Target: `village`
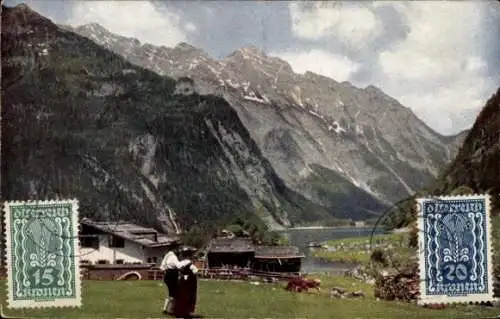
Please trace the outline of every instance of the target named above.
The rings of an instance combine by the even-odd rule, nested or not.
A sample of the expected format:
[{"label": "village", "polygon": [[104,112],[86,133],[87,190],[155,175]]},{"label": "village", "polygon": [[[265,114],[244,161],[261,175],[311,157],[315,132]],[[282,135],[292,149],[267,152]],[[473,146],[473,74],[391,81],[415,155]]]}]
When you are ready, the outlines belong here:
[{"label": "village", "polygon": [[152,279],[160,279],[162,275],[159,266],[164,255],[175,244],[181,244],[185,255],[190,256],[196,266],[201,270],[200,276],[210,278],[245,279],[255,275],[277,278],[293,277],[300,273],[302,260],[305,256],[297,247],[288,245],[271,246],[261,245],[255,245],[249,237],[238,237],[226,230],[221,231],[221,235],[211,240],[202,251],[182,244],[179,236],[163,234],[152,228],[147,228],[128,222],[101,222],[85,218],[80,221],[80,265],[84,279],[95,280]]}]

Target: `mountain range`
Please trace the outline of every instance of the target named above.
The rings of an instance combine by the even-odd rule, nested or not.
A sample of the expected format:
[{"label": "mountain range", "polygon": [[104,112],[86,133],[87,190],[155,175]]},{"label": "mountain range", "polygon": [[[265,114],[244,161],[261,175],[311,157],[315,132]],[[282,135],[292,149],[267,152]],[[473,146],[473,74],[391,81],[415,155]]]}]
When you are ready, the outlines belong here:
[{"label": "mountain range", "polygon": [[322,198],[310,183],[304,183],[318,167],[342,178],[385,203],[389,203],[407,196],[427,184],[436,177],[443,165],[453,159],[467,131],[451,137],[444,137],[432,130],[415,116],[412,112],[374,86],[360,89],[347,82],[339,83],[332,79],[309,72],[303,75],[294,73],[290,65],[279,58],[267,56],[263,51],[255,47],[248,47],[238,50],[221,60],[214,59],[201,50],[183,42],[173,48],[141,44],[137,39],[123,37],[110,32],[98,24],[93,23],[70,29],[121,55],[134,64],[186,82],[186,92],[220,95],[234,108],[279,176],[292,188],[319,203],[328,205],[328,195]]},{"label": "mountain range", "polygon": [[77,27],[59,26],[22,4],[12,8],[2,7],[2,198],[13,200],[66,197],[79,197],[84,216],[105,219],[126,219],[172,231],[184,230],[193,225],[217,220],[223,223],[235,216],[257,216],[274,228],[310,223],[328,223],[343,217],[358,220],[377,216],[391,204],[434,182],[442,168],[453,161],[468,131],[454,136],[442,136],[430,128],[403,105],[374,86],[362,88],[309,72],[297,75],[288,63],[253,47],[241,48],[220,61],[184,42],[173,48],[155,46],[111,33],[96,23]]}]

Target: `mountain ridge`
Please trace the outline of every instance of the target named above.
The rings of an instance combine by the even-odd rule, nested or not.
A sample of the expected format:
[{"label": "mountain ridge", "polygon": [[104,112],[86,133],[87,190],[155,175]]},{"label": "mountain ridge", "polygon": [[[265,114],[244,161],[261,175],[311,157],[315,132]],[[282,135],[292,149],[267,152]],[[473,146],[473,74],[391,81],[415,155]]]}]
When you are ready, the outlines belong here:
[{"label": "mountain ridge", "polygon": [[303,222],[332,219],[332,214],[286,187],[264,157],[234,110],[225,100],[213,95],[183,94],[181,89],[184,83],[132,64],[116,54],[77,34],[58,27],[49,20],[25,6],[11,8],[2,6],[2,145],[2,200],[79,197],[82,216],[110,220],[124,219],[159,228],[168,233],[204,224],[205,230],[226,224],[236,216],[252,218],[256,214],[274,228],[285,227]]},{"label": "mountain ridge", "polygon": [[[76,32],[83,35],[90,29],[98,28],[100,32],[104,32],[108,35],[112,35],[120,38],[134,41],[138,46],[145,47],[154,47],[170,49],[188,48],[188,50],[196,52],[213,60],[222,63],[227,59],[239,53],[246,52],[251,52],[259,56],[277,61],[283,64],[293,73],[297,76],[322,78],[328,81],[331,81],[340,84],[351,86],[359,90],[374,91],[381,93],[386,97],[393,100],[400,107],[410,110],[410,108],[404,105],[395,98],[391,96],[374,84],[368,84],[365,88],[358,87],[348,81],[339,82],[330,77],[316,73],[312,71],[308,70],[303,73],[295,73],[289,62],[279,57],[267,54],[262,48],[253,45],[249,45],[236,49],[225,56],[218,59],[211,56],[204,50],[186,42],[180,42],[173,47],[168,47],[164,45],[159,46],[146,42],[142,42],[137,38],[122,36],[110,31],[98,23],[93,22],[77,26],[59,25],[59,26]],[[469,128],[453,134],[446,135],[439,132],[428,126],[426,122],[415,115],[424,125],[434,133],[444,138],[449,138],[453,139],[460,135],[466,134],[471,129]]]},{"label": "mountain ridge", "polygon": [[[159,47],[150,44],[132,43],[131,39],[114,34],[102,28],[99,35],[86,25],[73,28],[78,33],[121,55],[133,63],[175,78],[187,77],[193,80],[190,91],[202,94],[213,94],[223,97],[238,111],[239,116],[279,175],[291,188],[300,193],[303,180],[296,177],[302,172],[307,175],[309,164],[317,164],[342,175],[386,204],[396,201],[429,184],[436,178],[441,167],[452,160],[464,135],[443,136],[432,129],[409,109],[373,85],[361,89],[348,82],[339,83],[333,79],[308,71],[303,74],[294,73],[289,63],[281,59],[269,56],[262,50],[254,46],[243,47],[218,60],[212,58],[204,51],[191,45],[181,44],[189,49],[187,55],[178,56],[179,45],[173,48]],[[294,160],[272,145],[271,140],[276,141],[277,134],[287,134],[289,140],[293,140],[296,150]],[[369,157],[350,167],[343,167],[353,156]],[[378,177],[367,176],[362,170],[372,171],[375,165]],[[317,195],[306,191],[306,197],[311,199]],[[331,160],[336,157],[346,157],[339,161]],[[397,130],[390,127],[399,122]],[[277,125],[282,128],[276,129],[272,125]]]}]

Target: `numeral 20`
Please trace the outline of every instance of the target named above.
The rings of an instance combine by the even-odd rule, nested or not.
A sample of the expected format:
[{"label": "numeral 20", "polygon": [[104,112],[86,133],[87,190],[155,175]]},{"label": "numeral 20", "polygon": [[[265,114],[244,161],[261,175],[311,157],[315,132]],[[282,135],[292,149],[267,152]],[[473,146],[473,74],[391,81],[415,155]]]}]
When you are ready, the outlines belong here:
[{"label": "numeral 20", "polygon": [[447,280],[452,281],[456,278],[461,281],[465,280],[467,277],[467,268],[464,264],[458,263],[460,264],[449,264],[445,266],[446,272],[447,270],[446,276]]}]

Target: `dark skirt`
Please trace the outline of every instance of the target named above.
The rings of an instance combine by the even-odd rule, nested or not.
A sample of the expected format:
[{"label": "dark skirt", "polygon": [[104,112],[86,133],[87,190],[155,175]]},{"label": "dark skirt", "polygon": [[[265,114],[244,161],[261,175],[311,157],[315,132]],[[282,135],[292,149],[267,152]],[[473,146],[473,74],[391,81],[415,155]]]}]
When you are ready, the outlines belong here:
[{"label": "dark skirt", "polygon": [[179,271],[176,269],[167,269],[164,274],[164,283],[167,285],[169,297],[171,297],[176,298],[178,293],[179,285]]},{"label": "dark skirt", "polygon": [[174,305],[174,314],[178,317],[185,317],[191,314],[195,311],[197,299],[197,276],[191,273],[187,273],[187,278],[185,278],[183,273],[181,273],[181,277],[179,281],[178,294],[176,301]]}]

